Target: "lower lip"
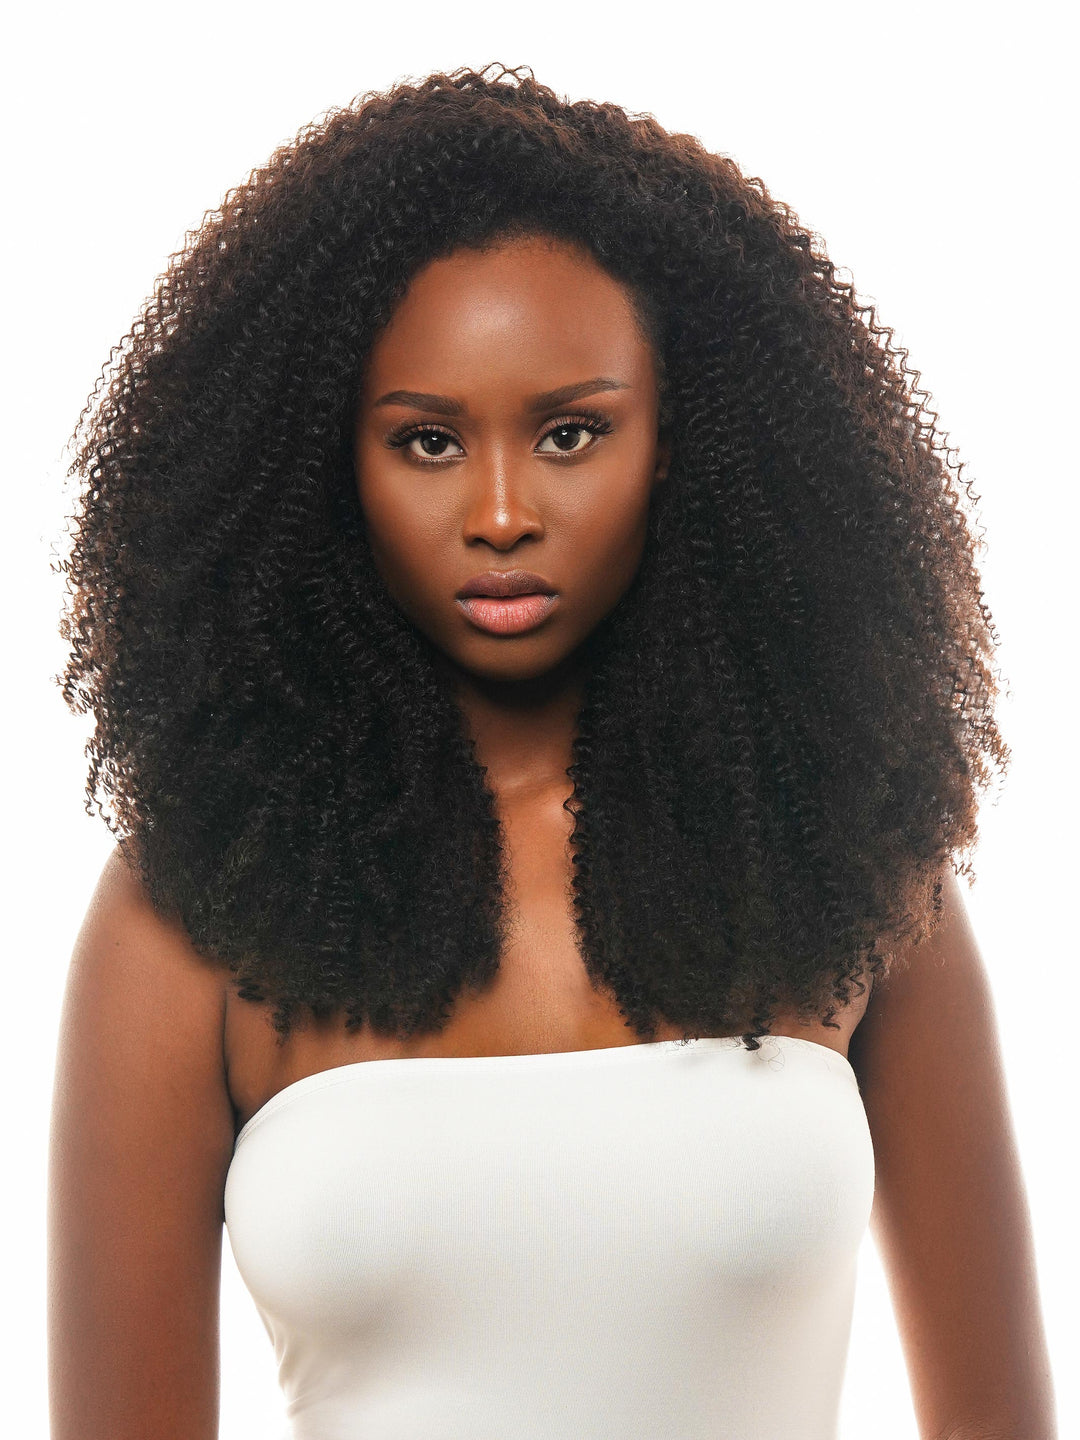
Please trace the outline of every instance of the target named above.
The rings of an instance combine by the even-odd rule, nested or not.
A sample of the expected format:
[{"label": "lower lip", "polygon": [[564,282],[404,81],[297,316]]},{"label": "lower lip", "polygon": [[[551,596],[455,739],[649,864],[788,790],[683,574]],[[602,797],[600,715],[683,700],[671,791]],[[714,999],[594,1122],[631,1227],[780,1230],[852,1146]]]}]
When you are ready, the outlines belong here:
[{"label": "lower lip", "polygon": [[500,598],[481,596],[471,596],[457,599],[458,604],[472,623],[489,634],[512,635],[527,632],[540,624],[556,605],[558,597],[553,594],[530,593],[517,596]]}]

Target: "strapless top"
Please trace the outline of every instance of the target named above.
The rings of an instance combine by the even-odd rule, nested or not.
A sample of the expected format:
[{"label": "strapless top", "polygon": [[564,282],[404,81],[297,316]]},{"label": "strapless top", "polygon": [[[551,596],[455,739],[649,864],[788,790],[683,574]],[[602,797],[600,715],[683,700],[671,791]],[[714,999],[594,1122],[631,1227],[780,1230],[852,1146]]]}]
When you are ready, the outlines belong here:
[{"label": "strapless top", "polygon": [[834,1440],[853,1309],[857,1253],[868,1225],[874,1190],[873,1143],[855,1072],[844,1056],[816,1042],[773,1035],[751,1052],[735,1037],[671,1040],[579,1051],[501,1056],[385,1059],[341,1065],[300,1079],[274,1096],[241,1128],[225,1182],[225,1221],[235,1261],[274,1347],[293,1440],[773,1440]]}]

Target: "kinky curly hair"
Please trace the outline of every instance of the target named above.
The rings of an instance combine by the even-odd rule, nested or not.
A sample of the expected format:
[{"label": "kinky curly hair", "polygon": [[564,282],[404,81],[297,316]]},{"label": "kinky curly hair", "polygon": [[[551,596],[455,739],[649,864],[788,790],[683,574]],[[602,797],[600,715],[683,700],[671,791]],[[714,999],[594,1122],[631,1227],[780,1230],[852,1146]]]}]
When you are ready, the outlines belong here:
[{"label": "kinky curly hair", "polygon": [[626,594],[586,641],[587,677],[570,764],[574,919],[586,972],[644,1041],[666,1020],[690,1036],[737,1034],[753,1050],[783,1003],[826,1022],[892,960],[899,937],[924,938],[940,921],[942,864],[977,841],[977,793],[1010,758],[994,720],[996,631],[983,597],[954,464],[905,352],[837,275],[817,236],[729,158],[614,104],[560,99],[525,67],[444,72],[361,96],[301,130],[190,233],[99,377],[72,436],[79,494],[61,632],[71,653],[58,683],[71,710],[95,715],[87,788],[159,913],[182,922],[196,950],[227,968],[242,999],[273,1005],[273,1027],[282,1042],[301,1011],[402,1037],[441,1030],[458,1000],[491,984],[511,925],[506,860],[494,796],[431,644],[392,603],[372,562],[352,464],[353,423],[366,355],[419,267],[456,249],[536,233],[576,246],[622,284],[657,361],[661,426],[673,444],[666,483],[654,491],[642,564]]}]

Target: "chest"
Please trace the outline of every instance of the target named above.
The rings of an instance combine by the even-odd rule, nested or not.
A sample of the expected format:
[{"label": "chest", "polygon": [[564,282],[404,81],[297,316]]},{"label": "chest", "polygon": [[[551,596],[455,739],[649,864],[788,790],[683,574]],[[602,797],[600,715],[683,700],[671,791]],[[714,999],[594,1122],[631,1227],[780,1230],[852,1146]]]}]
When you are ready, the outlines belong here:
[{"label": "chest", "polygon": [[[515,1055],[609,1048],[637,1043],[636,1033],[626,1025],[614,995],[597,990],[588,976],[579,945],[572,904],[573,854],[570,843],[574,817],[563,804],[570,789],[522,792],[499,803],[507,858],[509,933],[496,977],[483,993],[466,997],[441,1032],[402,1040],[372,1033],[368,1025],[349,1036],[340,1017],[306,1022],[280,1046],[270,1024],[270,1008],[241,1001],[227,990],[225,1046],[229,1087],[239,1127],[281,1089],[301,1078],[356,1061],[437,1056]],[[840,1029],[800,1025],[792,1014],[780,1013],[771,1032],[813,1040],[846,1056],[851,1035],[862,1016],[868,996],[864,994],[837,1016]],[[678,1039],[684,1033],[679,1026],[660,1023],[656,1040]]]}]

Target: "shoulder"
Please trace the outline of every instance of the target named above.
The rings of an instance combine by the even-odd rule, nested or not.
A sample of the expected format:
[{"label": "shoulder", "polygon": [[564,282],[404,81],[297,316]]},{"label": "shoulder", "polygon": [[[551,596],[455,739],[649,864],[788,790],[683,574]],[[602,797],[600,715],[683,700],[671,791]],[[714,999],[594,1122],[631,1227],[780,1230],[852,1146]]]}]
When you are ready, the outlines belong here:
[{"label": "shoulder", "polygon": [[224,989],[219,972],[197,954],[180,927],[161,918],[117,850],[102,869],[73,948],[60,1017],[51,1114],[49,1168],[49,1275],[50,1397],[64,1437],[113,1434],[118,1393],[141,1434],[216,1435],[217,1316],[224,1186],[233,1144],[234,1117],[225,1082],[222,1048]]},{"label": "shoulder", "polygon": [[103,1031],[139,1019],[144,1028],[153,1021],[176,1029],[178,1042],[221,1051],[226,1007],[226,971],[198,952],[183,925],[156,912],[139,875],[116,846],[104,863],[75,940],[68,977],[69,992],[74,988],[83,1004],[95,1009],[85,1020],[95,1020]]},{"label": "shoulder", "polygon": [[137,1102],[136,1089],[152,1104],[183,1103],[185,1098],[220,1113],[220,1097],[225,1093],[223,1040],[226,999],[225,971],[197,952],[183,926],[160,915],[150,901],[138,872],[128,864],[118,845],[104,863],[74,943],[65,987],[58,1051],[58,1083],[70,1073],[98,1085],[124,1086],[129,1092],[128,1109]]},{"label": "shoulder", "polygon": [[72,972],[96,971],[103,977],[106,972],[141,986],[175,987],[175,1007],[189,1004],[199,1009],[203,1017],[216,1010],[223,1018],[226,990],[224,969],[198,953],[183,925],[160,914],[152,903],[139,874],[117,845],[106,859],[89,902],[72,954]]},{"label": "shoulder", "polygon": [[923,1073],[949,1063],[949,1056],[961,1057],[966,1046],[991,1044],[994,1017],[990,985],[959,881],[948,863],[941,871],[942,912],[934,931],[917,944],[900,945],[892,954],[887,975],[875,977],[865,1012],[851,1039],[851,1060],[863,1083],[870,1086],[886,1075],[895,1079],[917,1067]]}]

